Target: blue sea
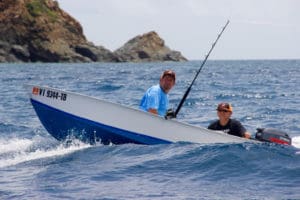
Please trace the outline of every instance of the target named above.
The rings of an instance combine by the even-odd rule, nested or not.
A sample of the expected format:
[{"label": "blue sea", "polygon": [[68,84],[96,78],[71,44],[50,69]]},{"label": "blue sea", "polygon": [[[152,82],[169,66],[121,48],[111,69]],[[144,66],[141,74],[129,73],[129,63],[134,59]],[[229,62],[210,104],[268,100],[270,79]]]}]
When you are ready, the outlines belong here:
[{"label": "blue sea", "polygon": [[178,116],[178,120],[195,125],[207,127],[209,123],[217,118],[216,105],[221,102],[230,102],[233,106],[233,118],[239,119],[247,129],[254,136],[257,128],[276,128],[287,132],[292,138],[293,147],[266,143],[218,144],[209,145],[183,142],[158,145],[137,145],[133,144],[117,145],[89,145],[76,140],[69,142],[59,142],[49,135],[40,122],[31,105],[23,84],[44,85],[92,96],[131,107],[136,108],[145,90],[152,85],[158,83],[161,72],[165,69],[173,69],[177,74],[176,85],[170,93],[170,106],[176,108],[200,66],[202,61],[194,61],[178,63],[169,62],[161,63],[101,63],[55,64],[34,63],[26,64],[0,64],[0,199],[104,199],[108,200],[119,199],[190,199],[300,199],[300,60],[256,60],[222,61],[208,61],[199,75],[189,95]]}]

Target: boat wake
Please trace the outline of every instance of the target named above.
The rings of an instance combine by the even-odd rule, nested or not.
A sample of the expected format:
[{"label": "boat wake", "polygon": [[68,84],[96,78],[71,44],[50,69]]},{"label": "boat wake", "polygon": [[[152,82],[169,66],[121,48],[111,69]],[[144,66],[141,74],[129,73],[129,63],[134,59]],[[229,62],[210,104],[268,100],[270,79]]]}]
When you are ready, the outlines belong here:
[{"label": "boat wake", "polygon": [[292,146],[293,146],[300,149],[300,136],[295,136],[297,137],[293,137],[292,140]]},{"label": "boat wake", "polygon": [[[87,148],[92,147],[92,145],[84,143],[76,139],[69,138],[69,139],[63,142],[58,142],[55,140],[49,141],[49,138],[39,136],[35,136],[35,137],[31,139],[21,138],[13,138],[9,139],[5,138],[0,139],[0,168],[8,167],[35,160],[48,158],[66,155]],[[292,145],[296,148],[300,149],[300,136],[292,137]],[[300,154],[299,150],[296,154]]]},{"label": "boat wake", "polygon": [[[78,140],[69,140],[62,143],[49,144],[49,141],[45,141],[45,139],[39,138],[38,136],[32,139],[16,138],[7,140],[1,139],[0,142],[0,168],[12,166],[22,163],[34,160],[47,158],[52,157],[60,156],[72,153],[79,150],[85,149],[91,147],[91,145],[82,142]],[[48,142],[48,146],[44,144]]]}]

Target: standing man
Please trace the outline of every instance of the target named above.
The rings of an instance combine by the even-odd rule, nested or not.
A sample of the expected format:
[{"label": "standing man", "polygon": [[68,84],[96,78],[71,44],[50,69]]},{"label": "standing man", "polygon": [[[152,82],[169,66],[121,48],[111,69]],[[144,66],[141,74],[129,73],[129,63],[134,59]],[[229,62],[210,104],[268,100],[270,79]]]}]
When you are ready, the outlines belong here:
[{"label": "standing man", "polygon": [[219,120],[217,120],[209,125],[208,128],[208,129],[217,130],[221,130],[226,133],[229,134],[241,137],[250,138],[250,136],[251,136],[249,132],[247,132],[243,125],[237,120],[233,119],[230,118],[232,114],[233,110],[231,105],[228,103],[220,103],[217,108],[217,114],[219,118]]},{"label": "standing man", "polygon": [[162,116],[164,117],[166,114],[169,104],[168,94],[175,84],[176,77],[175,73],[171,70],[166,70],[161,75],[159,84],[153,86],[148,89],[144,95],[139,106],[141,110]]}]

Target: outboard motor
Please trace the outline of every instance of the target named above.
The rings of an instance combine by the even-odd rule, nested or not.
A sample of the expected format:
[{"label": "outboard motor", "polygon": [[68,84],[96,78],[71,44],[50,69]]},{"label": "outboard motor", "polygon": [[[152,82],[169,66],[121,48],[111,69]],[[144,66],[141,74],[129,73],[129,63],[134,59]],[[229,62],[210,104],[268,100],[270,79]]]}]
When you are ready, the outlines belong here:
[{"label": "outboard motor", "polygon": [[271,128],[257,128],[257,133],[256,131],[255,139],[259,140],[260,141],[269,142],[274,143],[287,145],[291,145],[291,139],[287,133],[283,131]]}]

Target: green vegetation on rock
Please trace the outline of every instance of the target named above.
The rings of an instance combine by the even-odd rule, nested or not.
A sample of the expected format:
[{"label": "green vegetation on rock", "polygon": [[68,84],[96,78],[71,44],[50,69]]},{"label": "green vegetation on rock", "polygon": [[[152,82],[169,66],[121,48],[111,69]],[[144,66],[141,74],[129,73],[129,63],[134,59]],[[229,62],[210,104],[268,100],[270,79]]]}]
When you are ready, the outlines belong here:
[{"label": "green vegetation on rock", "polygon": [[26,6],[26,7],[28,11],[32,17],[36,17],[44,15],[47,15],[51,20],[55,21],[57,17],[56,13],[48,8],[45,4],[45,1],[43,0],[32,0],[32,1],[27,3]]}]

